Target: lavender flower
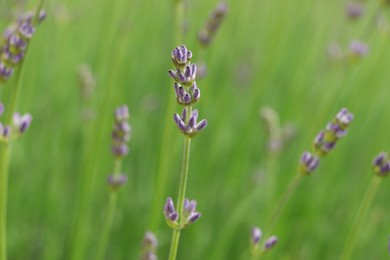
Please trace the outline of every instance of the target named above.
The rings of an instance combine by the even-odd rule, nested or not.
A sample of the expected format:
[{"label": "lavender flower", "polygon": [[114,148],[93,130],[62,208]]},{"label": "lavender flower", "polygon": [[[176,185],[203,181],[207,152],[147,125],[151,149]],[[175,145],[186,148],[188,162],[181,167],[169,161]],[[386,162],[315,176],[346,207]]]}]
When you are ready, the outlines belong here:
[{"label": "lavender flower", "polygon": [[313,172],[318,168],[319,162],[320,161],[318,157],[314,155],[313,155],[309,152],[304,152],[301,157],[300,164],[300,172],[305,175],[307,175]]},{"label": "lavender flower", "polygon": [[209,18],[206,22],[203,29],[198,33],[198,39],[200,43],[204,46],[208,46],[215,36],[218,30],[221,25],[224,18],[227,12],[228,8],[227,4],[223,2],[224,3],[221,3],[214,9]]},{"label": "lavender flower", "polygon": [[19,113],[15,113],[13,117],[13,128],[20,134],[24,133],[29,127],[31,123],[32,119],[32,117],[30,114],[26,114],[22,115]]},{"label": "lavender flower", "polygon": [[158,245],[158,241],[155,235],[151,231],[147,231],[142,242],[142,251],[141,260],[156,260],[158,259],[155,253],[156,250]]},{"label": "lavender flower", "polygon": [[384,152],[381,152],[373,161],[373,167],[375,174],[379,176],[384,177],[388,175],[390,171],[390,161],[388,157],[388,154]]},{"label": "lavender flower", "polygon": [[252,246],[256,246],[258,245],[260,240],[262,236],[262,232],[260,228],[256,227],[253,227],[251,230],[251,242]]},{"label": "lavender flower", "polygon": [[109,175],[107,178],[107,182],[110,188],[114,191],[118,190],[120,188],[126,183],[128,179],[127,175],[121,174],[119,175]]},{"label": "lavender flower", "polygon": [[196,202],[195,200],[191,200],[185,199],[184,202],[183,216],[185,219],[184,225],[186,226],[191,224],[198,220],[200,218],[201,214],[202,213],[196,212]]},{"label": "lavender flower", "polygon": [[184,87],[180,86],[181,85],[175,82],[174,85],[175,90],[176,94],[176,99],[178,103],[183,105],[188,106],[193,104],[197,102],[200,98],[200,90],[197,88],[196,83],[195,81],[192,86],[193,87],[190,87],[188,92],[186,91]]},{"label": "lavender flower", "polygon": [[181,118],[176,112],[174,115],[174,120],[179,129],[183,132],[182,133],[191,138],[193,137],[199,132],[206,127],[207,123],[207,120],[205,119],[202,120],[198,123],[197,124],[198,112],[196,109],[192,111],[190,116],[187,119],[188,109],[184,107]]},{"label": "lavender flower", "polygon": [[354,2],[356,3],[351,3],[347,5],[346,9],[346,13],[350,19],[356,20],[361,17],[364,11],[363,7],[360,3]]},{"label": "lavender flower", "polygon": [[178,227],[178,222],[177,222],[179,218],[179,214],[175,209],[174,204],[172,198],[169,197],[166,202],[164,206],[164,214],[166,218],[168,225],[174,228]]},{"label": "lavender flower", "polygon": [[251,243],[251,247],[252,253],[256,256],[261,255],[269,250],[274,247],[277,242],[277,237],[273,235],[266,240],[263,245],[262,249],[260,251],[259,244],[259,243],[262,238],[262,233],[261,229],[257,227],[253,227],[251,230],[251,237],[250,241]]},{"label": "lavender flower", "polygon": [[351,58],[357,59],[362,57],[366,55],[368,51],[368,46],[364,43],[360,41],[355,40],[350,43],[349,47]]},{"label": "lavender flower", "polygon": [[343,108],[338,113],[332,121],[328,123],[325,130],[319,132],[314,141],[314,147],[315,151],[318,156],[322,157],[328,154],[335,146],[338,140],[343,137],[347,134],[347,128],[352,121],[354,117],[352,113],[350,113],[347,109]]},{"label": "lavender flower", "polygon": [[[14,24],[10,25],[5,31],[1,40],[0,41],[0,82],[6,82],[12,74],[15,66],[24,58],[29,42],[35,32],[35,28],[33,23],[33,19],[34,15],[30,12],[19,17],[18,21]],[[38,24],[45,19],[46,14],[42,9],[38,16]]]},{"label": "lavender flower", "polygon": [[181,70],[191,61],[192,57],[192,53],[191,51],[187,49],[185,45],[183,45],[176,47],[172,52],[172,60],[174,64],[177,69]]},{"label": "lavender flower", "polygon": [[131,129],[130,125],[128,123],[129,116],[128,107],[125,105],[122,106],[117,108],[115,112],[115,122],[112,133],[112,154],[118,158],[121,158],[128,154],[128,146],[127,144],[130,139]]}]

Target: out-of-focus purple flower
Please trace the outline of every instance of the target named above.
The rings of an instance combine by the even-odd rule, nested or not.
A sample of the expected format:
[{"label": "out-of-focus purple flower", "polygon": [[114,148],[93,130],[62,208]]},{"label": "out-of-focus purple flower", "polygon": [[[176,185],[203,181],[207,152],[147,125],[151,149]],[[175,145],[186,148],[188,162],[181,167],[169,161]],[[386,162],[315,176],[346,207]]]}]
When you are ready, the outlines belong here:
[{"label": "out-of-focus purple flower", "polygon": [[13,128],[21,134],[25,132],[29,127],[31,123],[32,119],[32,117],[29,113],[22,115],[19,113],[14,113],[13,118]]},{"label": "out-of-focus purple flower", "polygon": [[228,8],[227,4],[224,2],[222,2],[213,10],[201,31],[198,34],[198,39],[200,43],[204,46],[208,46],[215,36],[222,23],[223,20],[226,15]]},{"label": "out-of-focus purple flower", "polygon": [[362,42],[357,40],[352,40],[349,46],[349,48],[352,58],[360,58],[366,55],[368,51],[369,50],[367,45],[366,44]]},{"label": "out-of-focus purple flower", "polygon": [[375,174],[379,176],[384,177],[388,175],[390,171],[390,161],[388,157],[388,154],[384,152],[381,152],[378,156],[374,158],[373,163],[373,167]]},{"label": "out-of-focus purple flower", "polygon": [[256,227],[253,227],[251,230],[251,242],[252,246],[254,246],[258,245],[260,240],[262,236],[262,232],[260,228]]},{"label": "out-of-focus purple flower", "polygon": [[356,20],[362,16],[364,12],[364,8],[363,7],[360,3],[355,2],[353,3],[349,3],[346,8],[346,14],[347,14],[349,18]]},{"label": "out-of-focus purple flower", "polygon": [[309,174],[313,172],[318,168],[319,162],[320,161],[318,157],[314,155],[309,152],[304,152],[301,157],[300,164],[300,172],[305,175]]},{"label": "out-of-focus purple flower", "polygon": [[166,202],[164,206],[164,213],[167,221],[172,227],[172,225],[176,225],[178,224],[177,221],[179,218],[179,214],[175,209],[173,201],[171,197],[169,197]]},{"label": "out-of-focus purple flower", "polygon": [[272,236],[266,240],[264,244],[264,251],[266,251],[274,247],[276,244],[278,240],[276,236]]},{"label": "out-of-focus purple flower", "polygon": [[112,133],[112,152],[115,156],[119,158],[123,157],[128,154],[128,147],[127,143],[128,143],[130,139],[131,129],[130,125],[128,123],[129,116],[128,107],[125,105],[118,107],[115,111],[115,121]]},{"label": "out-of-focus purple flower", "polygon": [[186,198],[184,201],[183,213],[183,217],[186,219],[185,222],[185,226],[189,225],[193,223],[200,218],[201,214],[202,213],[197,212],[196,209],[196,201],[194,200],[190,200]]},{"label": "out-of-focus purple flower", "polygon": [[156,257],[155,251],[157,250],[158,242],[157,238],[156,237],[153,232],[149,231],[147,231],[142,242],[142,253],[141,260],[157,260],[157,255]]},{"label": "out-of-focus purple flower", "polygon": [[119,175],[109,175],[107,178],[107,182],[111,189],[115,191],[122,187],[127,181],[128,179],[127,175],[121,174]]}]

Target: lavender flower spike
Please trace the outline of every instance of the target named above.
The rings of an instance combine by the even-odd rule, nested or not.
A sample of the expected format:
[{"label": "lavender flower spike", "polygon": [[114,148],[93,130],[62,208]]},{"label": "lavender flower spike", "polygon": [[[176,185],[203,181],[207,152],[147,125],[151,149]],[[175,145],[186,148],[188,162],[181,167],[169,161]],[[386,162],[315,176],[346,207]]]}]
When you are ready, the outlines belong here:
[{"label": "lavender flower spike", "polygon": [[379,176],[384,177],[388,175],[390,171],[390,161],[388,157],[388,154],[384,152],[381,152],[373,161],[373,167],[375,174]]},{"label": "lavender flower spike", "polygon": [[157,250],[158,242],[156,237],[151,231],[147,231],[142,242],[142,253],[141,260],[157,260],[157,255],[156,257],[155,251]]},{"label": "lavender flower spike", "polygon": [[357,3],[352,3],[348,4],[346,8],[346,12],[349,17],[350,18],[356,20],[362,16],[364,12],[363,6],[359,3],[355,2]]},{"label": "lavender flower spike", "polygon": [[125,105],[118,107],[115,111],[115,121],[112,133],[112,154],[118,158],[121,158],[128,154],[128,147],[127,143],[128,143],[130,139],[131,129],[130,125],[128,123],[129,116],[128,107]]},{"label": "lavender flower spike", "polygon": [[108,184],[113,191],[115,191],[122,187],[126,182],[127,182],[128,178],[126,175],[122,174],[118,176],[112,175],[108,176],[107,181]]}]

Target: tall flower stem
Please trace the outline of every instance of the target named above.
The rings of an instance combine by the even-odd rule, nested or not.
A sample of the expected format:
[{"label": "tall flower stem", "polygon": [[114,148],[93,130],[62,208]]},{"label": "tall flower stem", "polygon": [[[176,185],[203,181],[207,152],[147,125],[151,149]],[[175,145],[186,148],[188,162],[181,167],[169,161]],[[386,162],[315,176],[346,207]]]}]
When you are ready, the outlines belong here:
[{"label": "tall flower stem", "polygon": [[[152,201],[151,216],[150,223],[149,225],[152,230],[157,228],[160,222],[161,217],[160,213],[163,204],[161,198],[165,197],[166,186],[168,179],[169,161],[169,152],[166,151],[170,149],[169,148],[173,135],[174,128],[173,124],[165,123],[165,127],[163,128],[162,139],[159,155],[155,185],[155,189]],[[182,44],[184,36],[183,36],[184,8],[184,0],[174,0],[173,3],[174,3],[175,25],[175,30],[174,41],[176,45]],[[172,112],[176,104],[174,100],[167,98],[168,101],[165,110],[165,114],[164,118],[165,122],[170,122],[172,117]],[[168,92],[168,96],[170,96],[172,92]]]},{"label": "tall flower stem", "polygon": [[[11,142],[6,145],[0,146],[0,260],[7,260],[7,211],[8,189],[8,182],[9,168],[11,148]],[[16,77],[16,81],[15,85],[11,90],[9,102],[7,106],[7,111],[5,119],[6,124],[10,125],[12,121],[12,117],[15,111],[20,88],[21,88],[21,82],[23,74],[24,65],[25,58],[21,62],[17,71]],[[34,23],[36,23],[38,19],[39,13],[45,0],[41,0],[39,4],[35,14]],[[28,50],[25,51],[28,53]]]},{"label": "tall flower stem", "polygon": [[[98,260],[102,260],[104,259],[108,243],[110,232],[112,225],[114,217],[117,199],[117,190],[113,190],[110,192],[108,205],[102,230],[102,234],[100,240],[96,259]],[[117,158],[115,161],[114,172],[114,178],[119,176],[121,172],[121,166],[122,160]]]},{"label": "tall flower stem", "polygon": [[354,247],[356,236],[360,228],[368,209],[370,206],[378,188],[381,181],[381,177],[375,175],[372,179],[370,184],[364,196],[359,208],[357,212],[349,233],[342,253],[340,259],[346,260],[351,258],[352,251]]},{"label": "tall flower stem", "polygon": [[[184,146],[183,156],[182,171],[180,181],[179,192],[178,196],[177,209],[178,213],[179,211],[180,224],[181,228],[184,225],[183,210],[185,195],[186,189],[186,185],[188,177],[189,162],[190,152],[191,138],[186,136],[185,135]],[[176,258],[179,242],[181,229],[179,228],[173,230],[170,252],[168,260],[175,260]]]}]

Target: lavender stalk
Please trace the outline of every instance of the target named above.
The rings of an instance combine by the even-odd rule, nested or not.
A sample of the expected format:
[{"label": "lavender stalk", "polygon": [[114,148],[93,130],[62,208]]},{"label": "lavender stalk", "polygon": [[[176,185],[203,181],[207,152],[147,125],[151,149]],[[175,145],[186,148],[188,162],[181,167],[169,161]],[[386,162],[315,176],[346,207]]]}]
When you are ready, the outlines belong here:
[{"label": "lavender stalk", "polygon": [[172,61],[177,70],[169,70],[169,75],[175,80],[174,87],[176,94],[176,99],[178,103],[184,107],[181,115],[174,113],[174,120],[178,128],[184,135],[184,143],[183,158],[176,212],[172,199],[168,198],[164,208],[165,217],[168,224],[173,230],[171,245],[169,256],[169,260],[175,260],[177,254],[181,230],[196,221],[202,215],[196,211],[196,201],[191,201],[185,198],[188,175],[190,152],[191,139],[207,126],[207,121],[204,119],[197,123],[198,111],[192,109],[192,105],[199,101],[200,97],[200,91],[195,84],[196,76],[197,66],[191,63],[192,56],[192,52],[187,49],[183,44],[172,51]]},{"label": "lavender stalk", "polygon": [[[36,11],[35,15],[30,13],[24,15],[20,17],[18,23],[7,28],[0,43],[0,83],[6,82],[12,74],[15,67],[19,66],[16,77],[16,83],[14,87],[11,91],[8,109],[5,119],[5,126],[2,126],[2,135],[5,145],[0,145],[0,260],[7,260],[7,215],[8,179],[12,137],[8,139],[10,130],[9,126],[13,124],[18,94],[20,89],[23,70],[24,59],[27,53],[28,45],[35,30],[35,25],[43,20],[46,15],[41,9],[45,0],[41,0]],[[27,117],[18,118],[19,130],[19,135],[26,130],[31,121],[31,116]]]},{"label": "lavender stalk", "polygon": [[373,168],[375,175],[374,175],[362,200],[353,222],[351,226],[350,231],[346,240],[343,251],[341,255],[340,259],[350,259],[354,248],[356,239],[356,235],[359,231],[364,219],[376,193],[382,179],[388,175],[390,171],[390,161],[386,153],[382,152],[373,160]]},{"label": "lavender stalk", "polygon": [[128,146],[127,144],[130,139],[131,128],[128,122],[129,116],[128,107],[125,105],[116,109],[115,114],[115,122],[112,134],[112,152],[115,158],[114,173],[107,178],[107,182],[110,189],[109,201],[106,212],[102,233],[99,244],[96,259],[104,259],[109,238],[109,235],[113,221],[116,207],[117,195],[117,191],[125,184],[127,180],[127,176],[121,173],[121,168],[122,160],[128,153]]}]

